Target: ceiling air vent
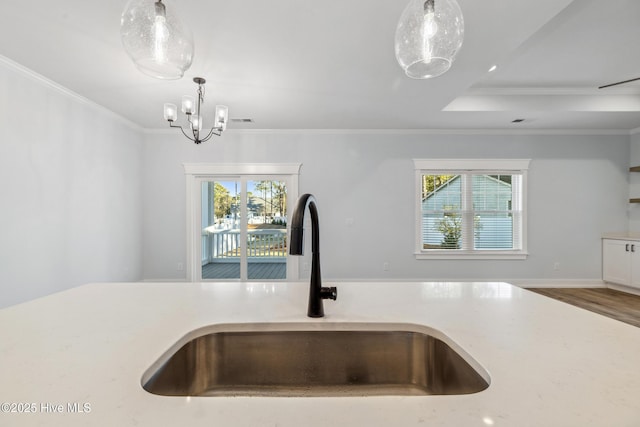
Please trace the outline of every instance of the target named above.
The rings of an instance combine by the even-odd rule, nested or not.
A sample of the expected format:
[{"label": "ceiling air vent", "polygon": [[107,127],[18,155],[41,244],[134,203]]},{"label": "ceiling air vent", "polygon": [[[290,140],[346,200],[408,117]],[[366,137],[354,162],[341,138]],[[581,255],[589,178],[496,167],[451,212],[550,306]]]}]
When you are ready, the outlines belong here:
[{"label": "ceiling air vent", "polygon": [[238,123],[253,123],[253,119],[247,118],[233,118],[232,117],[231,122]]}]

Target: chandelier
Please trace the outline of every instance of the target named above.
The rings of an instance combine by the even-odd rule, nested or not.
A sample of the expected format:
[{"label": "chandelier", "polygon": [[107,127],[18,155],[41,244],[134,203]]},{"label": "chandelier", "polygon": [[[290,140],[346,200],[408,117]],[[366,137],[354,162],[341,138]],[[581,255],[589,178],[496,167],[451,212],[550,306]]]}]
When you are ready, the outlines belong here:
[{"label": "chandelier", "polygon": [[122,13],[120,30],[123,47],[140,71],[152,77],[163,79],[179,79],[192,64],[194,51],[194,46],[191,33],[180,21],[170,0],[130,0]]},{"label": "chandelier", "polygon": [[395,37],[395,51],[397,60],[407,76],[416,79],[425,79],[439,76],[449,69],[463,43],[464,33],[464,24],[462,12],[456,0],[410,0],[402,14],[397,27]]},{"label": "chandelier", "polygon": [[196,77],[192,80],[198,85],[197,94],[197,104],[194,97],[186,95],[182,97],[181,111],[186,115],[189,130],[186,132],[183,126],[173,124],[177,119],[177,109],[176,105],[169,103],[164,103],[164,119],[169,122],[170,127],[175,128],[179,128],[185,136],[196,144],[208,141],[213,135],[220,136],[226,128],[228,117],[228,107],[223,105],[216,105],[214,120],[214,125],[204,138],[200,136],[203,129],[203,120],[201,114],[201,104],[204,103],[205,84],[206,80],[200,77]]}]

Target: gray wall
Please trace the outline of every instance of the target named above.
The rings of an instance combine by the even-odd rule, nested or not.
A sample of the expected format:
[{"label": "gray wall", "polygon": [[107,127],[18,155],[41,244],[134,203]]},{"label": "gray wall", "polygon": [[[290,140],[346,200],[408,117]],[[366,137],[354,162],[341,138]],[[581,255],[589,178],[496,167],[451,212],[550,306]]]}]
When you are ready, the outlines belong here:
[{"label": "gray wall", "polygon": [[142,277],[141,191],[142,133],[107,111],[83,100],[15,65],[0,60],[0,193],[1,197],[0,222],[2,229],[0,240],[0,308],[94,281],[131,281]]},{"label": "gray wall", "polygon": [[[149,133],[144,138],[144,277],[149,280],[184,279],[185,273],[177,269],[177,263],[185,261],[185,180],[182,162],[301,162],[300,191],[315,193],[319,203],[323,277],[329,279],[512,280],[599,280],[601,276],[600,236],[603,232],[627,230],[628,226],[629,161],[630,137],[622,135],[576,135],[434,134],[399,132],[335,132],[290,131],[286,132],[230,132],[198,147],[177,133]],[[413,158],[531,158],[528,196],[529,214],[529,257],[526,261],[414,260],[414,191]],[[347,226],[347,218],[355,220],[352,227]],[[390,270],[383,271],[384,262],[389,262]],[[559,263],[559,270],[553,270],[554,263]]]}]

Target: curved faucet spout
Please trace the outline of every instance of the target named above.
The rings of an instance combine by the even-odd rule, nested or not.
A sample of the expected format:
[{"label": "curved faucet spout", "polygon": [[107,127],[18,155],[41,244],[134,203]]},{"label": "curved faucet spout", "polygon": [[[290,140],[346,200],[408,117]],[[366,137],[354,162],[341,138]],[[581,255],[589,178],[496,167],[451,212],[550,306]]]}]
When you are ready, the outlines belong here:
[{"label": "curved faucet spout", "polygon": [[312,262],[308,311],[308,317],[324,317],[323,299],[337,299],[337,287],[322,287],[321,278],[319,240],[319,224],[317,207],[315,197],[311,194],[304,194],[298,200],[292,217],[291,228],[291,239],[289,247],[289,251],[291,255],[303,255],[304,249],[303,230],[304,232],[304,217],[307,207],[311,215],[312,229]]},{"label": "curved faucet spout", "polygon": [[291,234],[290,255],[303,255],[304,249],[303,238],[305,213],[308,206],[311,215],[312,227],[312,253],[319,253],[319,228],[318,213],[315,198],[312,194],[303,194],[298,200],[292,216],[291,229]]}]

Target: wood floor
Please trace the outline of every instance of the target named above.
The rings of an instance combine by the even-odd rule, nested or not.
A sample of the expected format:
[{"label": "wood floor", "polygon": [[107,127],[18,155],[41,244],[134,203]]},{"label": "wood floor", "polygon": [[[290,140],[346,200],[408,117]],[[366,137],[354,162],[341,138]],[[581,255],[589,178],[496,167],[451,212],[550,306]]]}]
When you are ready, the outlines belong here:
[{"label": "wood floor", "polygon": [[640,327],[640,296],[605,288],[527,288],[529,290],[567,303],[638,327]]}]

